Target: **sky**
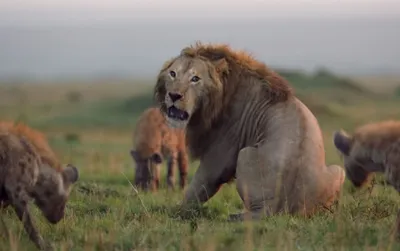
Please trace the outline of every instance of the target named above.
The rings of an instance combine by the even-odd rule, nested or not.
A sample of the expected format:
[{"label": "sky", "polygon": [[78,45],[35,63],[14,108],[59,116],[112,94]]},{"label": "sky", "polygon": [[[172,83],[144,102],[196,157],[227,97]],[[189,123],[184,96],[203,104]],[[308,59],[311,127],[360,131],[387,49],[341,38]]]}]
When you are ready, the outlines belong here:
[{"label": "sky", "polygon": [[0,24],[8,25],[58,24],[71,24],[94,23],[133,20],[139,18],[150,19],[173,18],[177,19],[181,18],[224,17],[246,18],[251,17],[255,18],[262,17],[355,17],[398,17],[400,13],[400,0],[394,0],[269,0],[244,0],[240,1],[218,0],[204,0],[200,1],[180,0],[110,0],[106,1],[86,0],[0,0]]},{"label": "sky", "polygon": [[270,65],[309,70],[324,66],[335,72],[347,74],[357,72],[400,72],[399,52],[400,36],[400,0],[194,0],[0,0],[0,77],[17,76],[39,77],[115,75],[130,74],[152,74],[158,70],[160,62],[180,51],[181,48],[195,41],[228,43],[235,48],[245,49]]}]

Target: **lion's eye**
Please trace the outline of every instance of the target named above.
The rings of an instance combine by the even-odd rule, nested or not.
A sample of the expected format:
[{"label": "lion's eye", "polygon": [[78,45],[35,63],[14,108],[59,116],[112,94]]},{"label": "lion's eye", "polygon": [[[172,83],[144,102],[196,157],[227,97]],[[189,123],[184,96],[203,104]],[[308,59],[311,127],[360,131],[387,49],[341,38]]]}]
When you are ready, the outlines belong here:
[{"label": "lion's eye", "polygon": [[176,76],[176,72],[172,71],[169,72],[169,73],[171,77],[175,78]]},{"label": "lion's eye", "polygon": [[194,76],[191,78],[191,82],[197,82],[201,79],[197,76]]}]

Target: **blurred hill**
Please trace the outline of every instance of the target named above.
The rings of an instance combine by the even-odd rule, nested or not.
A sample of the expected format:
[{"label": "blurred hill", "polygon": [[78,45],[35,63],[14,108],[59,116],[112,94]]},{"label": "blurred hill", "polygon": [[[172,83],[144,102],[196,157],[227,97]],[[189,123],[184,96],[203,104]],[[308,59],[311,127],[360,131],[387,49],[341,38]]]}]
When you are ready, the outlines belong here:
[{"label": "blurred hill", "polygon": [[[151,91],[153,87],[151,80],[134,80],[114,81],[106,80],[101,82],[67,83],[54,85],[53,83],[41,84],[17,83],[0,85],[0,109],[4,117],[23,120],[41,128],[74,128],[78,129],[87,128],[106,127],[130,130],[134,124],[137,116],[145,109],[153,104]],[[315,113],[323,124],[325,120],[332,124],[332,118],[345,118],[346,123],[352,124],[360,122],[359,114],[372,119],[392,113],[398,115],[391,109],[387,109],[384,113],[374,114],[378,106],[395,106],[399,96],[395,92],[385,93],[377,93],[357,82],[351,79],[335,75],[322,67],[313,74],[307,74],[301,71],[280,69],[275,69],[289,81],[294,88],[297,96]]]}]

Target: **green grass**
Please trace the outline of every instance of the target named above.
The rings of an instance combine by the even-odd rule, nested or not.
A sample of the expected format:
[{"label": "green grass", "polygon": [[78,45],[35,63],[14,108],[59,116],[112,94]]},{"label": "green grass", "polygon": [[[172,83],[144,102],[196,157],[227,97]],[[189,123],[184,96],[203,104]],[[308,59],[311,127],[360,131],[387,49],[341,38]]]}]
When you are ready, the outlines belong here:
[{"label": "green grass", "polygon": [[[254,223],[228,223],[225,218],[230,214],[242,210],[242,203],[236,192],[234,183],[225,185],[202,209],[196,217],[190,220],[182,220],[177,216],[176,207],[182,197],[182,191],[168,192],[165,188],[166,181],[162,180],[162,189],[155,194],[136,192],[131,185],[134,173],[133,164],[129,154],[131,143],[131,133],[137,117],[141,111],[152,104],[151,95],[147,92],[152,86],[135,88],[135,83],[102,85],[93,92],[83,82],[78,85],[38,86],[0,86],[0,113],[3,119],[19,119],[45,132],[62,161],[75,163],[79,168],[81,176],[73,190],[66,211],[66,217],[58,225],[50,225],[32,204],[32,210],[35,222],[44,238],[54,244],[58,250],[400,250],[400,244],[394,241],[391,234],[400,198],[393,188],[380,184],[375,185],[371,193],[366,189],[357,190],[346,180],[340,201],[333,211],[321,212],[310,218],[285,215],[278,215]],[[357,87],[350,81],[323,72],[314,76],[290,74],[288,78],[293,84],[299,96],[317,116],[323,131],[326,152],[327,164],[342,163],[331,142],[332,131],[341,128],[351,130],[362,123],[390,118],[400,119],[399,99],[394,96],[375,95]],[[1,215],[5,225],[0,224],[0,250],[34,250],[33,246],[11,208],[7,208]],[[67,98],[74,91],[79,92],[82,100],[72,101]],[[25,94],[24,102],[19,102],[9,96]],[[198,165],[198,161],[191,163],[190,180]],[[46,94],[50,87],[54,95]],[[165,178],[165,167],[162,171]]]}]

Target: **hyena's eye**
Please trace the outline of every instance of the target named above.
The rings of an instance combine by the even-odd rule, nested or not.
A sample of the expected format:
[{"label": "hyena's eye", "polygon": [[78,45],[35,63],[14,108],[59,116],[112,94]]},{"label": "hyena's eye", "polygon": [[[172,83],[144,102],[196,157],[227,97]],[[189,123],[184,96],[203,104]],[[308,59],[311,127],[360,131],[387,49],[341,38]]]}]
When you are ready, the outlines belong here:
[{"label": "hyena's eye", "polygon": [[195,83],[199,81],[201,79],[197,76],[194,76],[190,79],[192,80],[190,81]]},{"label": "hyena's eye", "polygon": [[176,76],[176,72],[174,71],[170,71],[169,73],[171,77],[175,78]]}]

